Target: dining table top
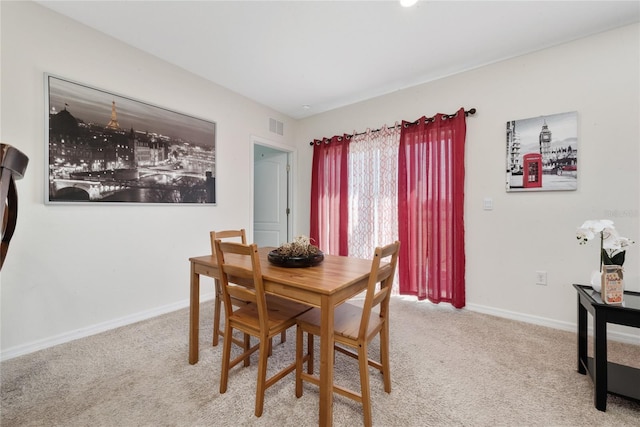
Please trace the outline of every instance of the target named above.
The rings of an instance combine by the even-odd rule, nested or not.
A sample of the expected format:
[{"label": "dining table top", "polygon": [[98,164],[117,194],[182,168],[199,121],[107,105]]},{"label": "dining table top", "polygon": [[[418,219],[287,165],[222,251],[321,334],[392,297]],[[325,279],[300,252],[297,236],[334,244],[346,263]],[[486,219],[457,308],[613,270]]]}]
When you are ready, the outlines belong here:
[{"label": "dining table top", "polygon": [[[350,257],[325,254],[322,262],[316,266],[295,268],[278,266],[268,261],[268,253],[276,248],[273,247],[259,247],[258,249],[263,279],[266,285],[266,291],[269,292],[269,283],[276,283],[280,285],[294,287],[303,291],[321,295],[333,295],[351,287],[355,283],[360,282],[369,275],[371,268],[371,260]],[[215,254],[188,258],[192,263],[213,268],[212,275],[218,276],[217,261]],[[248,257],[244,262],[249,263]]]}]

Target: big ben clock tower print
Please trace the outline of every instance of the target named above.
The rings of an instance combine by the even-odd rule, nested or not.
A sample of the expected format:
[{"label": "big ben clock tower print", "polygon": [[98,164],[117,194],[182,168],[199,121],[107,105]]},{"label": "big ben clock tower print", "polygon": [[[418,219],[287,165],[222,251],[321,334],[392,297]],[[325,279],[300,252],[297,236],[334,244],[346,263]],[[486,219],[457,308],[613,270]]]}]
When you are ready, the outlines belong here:
[{"label": "big ben clock tower print", "polygon": [[540,152],[542,159],[543,165],[549,165],[551,151],[551,147],[552,133],[549,129],[548,125],[544,119],[542,128],[539,135],[539,140]]},{"label": "big ben clock tower print", "polygon": [[573,190],[577,190],[578,150],[577,121],[577,112],[563,113],[517,120],[509,120],[506,125],[507,145],[506,192]]}]

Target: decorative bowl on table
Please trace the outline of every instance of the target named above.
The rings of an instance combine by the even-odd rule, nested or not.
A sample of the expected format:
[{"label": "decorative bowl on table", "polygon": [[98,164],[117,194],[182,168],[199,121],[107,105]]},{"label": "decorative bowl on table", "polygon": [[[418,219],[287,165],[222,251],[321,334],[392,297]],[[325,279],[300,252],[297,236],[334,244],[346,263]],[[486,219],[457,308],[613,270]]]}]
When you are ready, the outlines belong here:
[{"label": "decorative bowl on table", "polygon": [[292,268],[305,267],[310,267],[318,265],[323,261],[324,257],[322,251],[313,255],[303,256],[288,256],[279,254],[277,250],[274,250],[268,253],[268,260],[273,264],[282,267]]},{"label": "decorative bowl on table", "polygon": [[323,252],[316,246],[310,244],[310,239],[305,236],[297,236],[293,242],[287,243],[268,253],[268,261],[275,265],[288,268],[311,267],[320,264],[324,258]]}]

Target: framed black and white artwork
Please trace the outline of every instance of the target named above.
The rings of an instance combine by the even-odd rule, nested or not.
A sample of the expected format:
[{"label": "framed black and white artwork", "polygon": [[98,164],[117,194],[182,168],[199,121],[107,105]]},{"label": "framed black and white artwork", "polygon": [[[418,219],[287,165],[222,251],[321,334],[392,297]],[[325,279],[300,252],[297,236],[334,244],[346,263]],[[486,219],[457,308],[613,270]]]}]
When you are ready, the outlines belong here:
[{"label": "framed black and white artwork", "polygon": [[52,204],[60,203],[73,204],[101,203],[194,204],[216,204],[216,123],[188,115],[51,75],[45,73],[46,116],[45,121],[46,171],[45,202]]},{"label": "framed black and white artwork", "polygon": [[577,112],[562,113],[517,120],[511,120],[506,123],[506,191],[513,192],[571,190],[577,190],[578,174],[578,157]]}]

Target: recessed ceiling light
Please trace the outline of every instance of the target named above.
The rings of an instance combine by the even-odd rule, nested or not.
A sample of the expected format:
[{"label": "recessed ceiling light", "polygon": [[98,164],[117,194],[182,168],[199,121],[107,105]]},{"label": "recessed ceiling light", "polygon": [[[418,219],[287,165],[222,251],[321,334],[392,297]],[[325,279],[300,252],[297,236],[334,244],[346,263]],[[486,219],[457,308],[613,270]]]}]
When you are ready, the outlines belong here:
[{"label": "recessed ceiling light", "polygon": [[419,1],[417,0],[400,0],[400,3],[402,7],[406,7],[406,8],[410,7],[414,5]]}]

